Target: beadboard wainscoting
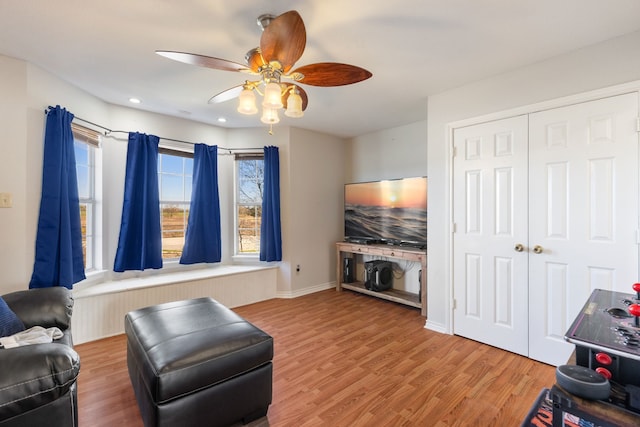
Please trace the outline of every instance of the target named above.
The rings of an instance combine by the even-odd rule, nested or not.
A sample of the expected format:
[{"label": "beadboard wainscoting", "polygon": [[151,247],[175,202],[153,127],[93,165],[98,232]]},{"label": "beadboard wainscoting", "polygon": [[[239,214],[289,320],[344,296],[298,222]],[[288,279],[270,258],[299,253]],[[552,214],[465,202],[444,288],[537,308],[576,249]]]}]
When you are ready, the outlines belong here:
[{"label": "beadboard wainscoting", "polygon": [[130,311],[143,307],[167,302],[208,296],[231,308],[275,298],[277,289],[277,267],[229,266],[220,266],[215,268],[165,274],[141,278],[135,278],[101,283],[74,289],[75,302],[72,323],[74,343],[78,344],[124,333],[124,315]]}]

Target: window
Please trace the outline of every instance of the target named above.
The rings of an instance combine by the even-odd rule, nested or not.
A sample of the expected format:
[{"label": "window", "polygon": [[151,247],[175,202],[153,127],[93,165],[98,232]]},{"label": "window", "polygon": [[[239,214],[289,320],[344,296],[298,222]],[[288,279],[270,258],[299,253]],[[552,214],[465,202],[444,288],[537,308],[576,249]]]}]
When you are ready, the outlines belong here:
[{"label": "window", "polygon": [[184,244],[190,206],[193,166],[193,154],[160,148],[158,164],[158,174],[160,201],[162,237],[162,259],[175,259],[181,256]]},{"label": "window", "polygon": [[96,161],[99,144],[99,134],[87,128],[72,123],[72,131],[74,138],[74,147],[78,185],[82,239],[83,256],[85,271],[91,271],[100,267],[96,234],[98,227],[97,197],[98,191],[96,183]]},{"label": "window", "polygon": [[264,173],[264,156],[260,154],[236,154],[236,169],[235,215],[236,231],[236,254],[240,255],[259,254],[260,248],[260,235]]}]

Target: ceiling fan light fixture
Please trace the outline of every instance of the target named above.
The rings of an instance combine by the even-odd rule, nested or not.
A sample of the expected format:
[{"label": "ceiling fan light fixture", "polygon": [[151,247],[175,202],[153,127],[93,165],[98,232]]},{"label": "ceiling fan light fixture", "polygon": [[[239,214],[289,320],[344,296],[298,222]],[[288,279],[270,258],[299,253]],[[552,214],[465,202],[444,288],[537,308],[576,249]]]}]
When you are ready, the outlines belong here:
[{"label": "ceiling fan light fixture", "polygon": [[279,109],[283,107],[282,100],[282,96],[280,84],[273,81],[271,81],[266,84],[264,93],[264,97],[262,105],[265,109]]},{"label": "ceiling fan light fixture", "polygon": [[295,88],[291,90],[289,95],[287,99],[287,107],[285,113],[286,116],[294,118],[301,118],[304,114],[302,107],[303,102],[301,97]]},{"label": "ceiling fan light fixture", "polygon": [[263,113],[260,121],[266,124],[275,124],[279,122],[280,120],[279,118],[277,109],[268,108],[264,108]]},{"label": "ceiling fan light fixture", "polygon": [[245,87],[240,94],[239,98],[239,102],[238,106],[237,111],[242,114],[249,115],[256,114],[258,111],[256,104],[256,97],[254,92],[251,88]]},{"label": "ceiling fan light fixture", "polygon": [[[303,117],[308,101],[307,92],[297,84],[325,87],[343,86],[357,83],[372,77],[372,73],[360,67],[347,64],[331,62],[321,62],[294,68],[294,64],[302,57],[306,44],[306,30],[303,20],[297,11],[291,10],[277,16],[264,14],[258,17],[257,23],[263,30],[258,47],[251,49],[245,56],[246,65],[224,59],[191,53],[171,51],[155,51],[160,55],[179,62],[220,70],[246,73],[259,77],[253,81],[247,81],[242,85],[238,85],[221,92],[209,99],[209,103],[217,103],[224,102],[236,97],[240,97],[237,112],[244,114],[257,114],[255,92],[264,98],[261,103],[263,107],[261,122],[271,125],[279,122],[278,112],[286,103],[285,115],[289,117]],[[281,78],[293,80],[295,84],[281,83]]]}]

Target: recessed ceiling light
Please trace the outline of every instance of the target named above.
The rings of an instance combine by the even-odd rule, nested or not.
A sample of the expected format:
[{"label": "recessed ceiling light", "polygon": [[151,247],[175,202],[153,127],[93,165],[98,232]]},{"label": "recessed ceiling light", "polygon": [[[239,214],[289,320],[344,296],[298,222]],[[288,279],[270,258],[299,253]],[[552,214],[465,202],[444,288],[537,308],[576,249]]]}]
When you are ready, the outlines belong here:
[{"label": "recessed ceiling light", "polygon": [[140,104],[141,102],[141,100],[137,98],[131,98],[128,100],[132,103],[136,104]]},{"label": "recessed ceiling light", "polygon": [[221,123],[225,123],[227,120],[227,119],[223,117],[220,117],[216,120]]}]

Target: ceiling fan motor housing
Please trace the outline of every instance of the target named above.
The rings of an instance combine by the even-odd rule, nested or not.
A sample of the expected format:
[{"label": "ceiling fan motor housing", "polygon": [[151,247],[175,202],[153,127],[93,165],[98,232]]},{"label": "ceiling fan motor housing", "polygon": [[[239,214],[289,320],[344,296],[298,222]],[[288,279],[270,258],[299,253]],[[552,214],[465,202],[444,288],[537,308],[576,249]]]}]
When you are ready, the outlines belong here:
[{"label": "ceiling fan motor housing", "polygon": [[261,14],[257,19],[257,25],[264,31],[269,24],[277,17],[271,14]]}]

